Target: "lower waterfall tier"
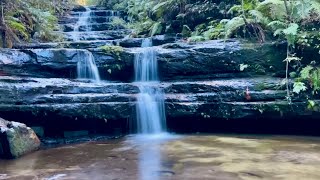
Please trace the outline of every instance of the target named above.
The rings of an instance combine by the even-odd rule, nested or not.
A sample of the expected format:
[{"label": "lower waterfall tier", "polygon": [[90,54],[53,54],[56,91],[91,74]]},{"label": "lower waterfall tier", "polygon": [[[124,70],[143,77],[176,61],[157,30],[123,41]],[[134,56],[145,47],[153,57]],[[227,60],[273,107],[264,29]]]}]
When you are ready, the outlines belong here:
[{"label": "lower waterfall tier", "polygon": [[[310,128],[316,128],[312,124],[318,122],[311,120],[319,118],[319,114],[306,110],[307,104],[298,98],[293,98],[293,104],[289,105],[285,99],[286,91],[278,84],[283,80],[279,78],[258,77],[254,78],[234,78],[205,81],[181,81],[156,84],[157,88],[165,92],[165,105],[168,129],[179,132],[192,131],[205,131],[214,132],[219,129],[237,128],[255,131],[260,127],[272,131],[281,127],[285,129],[300,128],[311,125]],[[137,96],[140,91],[137,83],[92,83],[74,80],[61,79],[29,78],[18,78],[2,76],[0,80],[0,116],[9,120],[19,121],[32,126],[39,126],[44,127],[48,134],[62,132],[66,130],[79,130],[86,129],[94,131],[112,131],[112,129],[119,129],[123,132],[127,132],[130,125],[135,122],[135,112]],[[276,123],[271,127],[267,126],[268,122]],[[280,124],[289,122],[284,128]],[[295,123],[300,124],[295,128]]]}]

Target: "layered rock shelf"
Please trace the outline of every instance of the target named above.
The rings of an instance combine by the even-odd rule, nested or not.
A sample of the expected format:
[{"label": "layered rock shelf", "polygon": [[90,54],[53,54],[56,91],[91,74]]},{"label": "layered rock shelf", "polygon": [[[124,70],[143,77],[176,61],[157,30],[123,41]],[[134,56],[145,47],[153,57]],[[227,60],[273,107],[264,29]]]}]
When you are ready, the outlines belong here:
[{"label": "layered rock shelf", "polygon": [[[137,83],[133,83],[134,73],[134,57],[141,49],[142,38],[124,38],[131,32],[123,27],[114,28],[110,22],[115,15],[121,16],[120,12],[115,12],[92,6],[91,30],[86,32],[80,27],[78,33],[79,41],[72,41],[72,31],[82,10],[77,9],[61,19],[61,28],[58,32],[64,37],[63,42],[30,44],[16,44],[14,49],[0,49],[0,117],[15,121],[19,121],[30,126],[43,127],[45,135],[50,136],[60,135],[67,131],[88,130],[94,133],[112,133],[119,130],[126,134],[135,121],[137,95],[139,91]],[[245,126],[240,122],[246,122],[246,129],[255,129],[258,121],[268,122],[267,119],[286,123],[290,120],[294,122],[301,117],[316,118],[317,114],[307,109],[307,103],[297,96],[290,105],[286,99],[286,92],[282,82],[285,70],[285,65],[282,61],[286,55],[285,48],[273,43],[258,44],[233,40],[218,40],[199,43],[189,43],[170,35],[152,37],[157,53],[161,83],[156,86],[165,92],[165,104],[168,128],[173,131],[202,131],[215,132],[218,128],[223,129],[228,125],[231,129],[237,129]],[[85,56],[88,51],[93,54],[103,82],[97,83],[76,79],[78,58]],[[272,128],[270,125],[262,128]]]}]

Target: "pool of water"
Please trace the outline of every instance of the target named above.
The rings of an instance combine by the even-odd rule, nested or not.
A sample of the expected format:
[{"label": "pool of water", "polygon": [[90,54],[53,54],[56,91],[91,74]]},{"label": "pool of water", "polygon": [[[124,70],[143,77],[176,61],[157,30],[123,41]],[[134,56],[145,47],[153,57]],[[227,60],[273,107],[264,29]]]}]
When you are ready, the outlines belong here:
[{"label": "pool of water", "polygon": [[0,179],[41,179],[56,180],[61,179],[120,180],[154,180],[171,179],[175,180],[190,179],[200,180],[211,179],[227,180],[240,179],[288,179],[293,180],[320,179],[320,138],[316,137],[282,136],[263,136],[243,135],[239,136],[225,135],[183,135],[179,136],[164,134],[157,136],[130,136],[120,139],[71,145],[43,150],[30,154],[16,160],[0,160]]}]

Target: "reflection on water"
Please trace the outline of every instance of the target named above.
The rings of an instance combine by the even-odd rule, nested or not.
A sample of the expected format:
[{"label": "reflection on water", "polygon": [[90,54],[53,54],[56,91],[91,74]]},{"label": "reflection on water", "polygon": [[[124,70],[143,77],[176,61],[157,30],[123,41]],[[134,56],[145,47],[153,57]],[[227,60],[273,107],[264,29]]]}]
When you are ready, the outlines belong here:
[{"label": "reflection on water", "polygon": [[195,180],[218,179],[238,180],[243,179],[275,179],[320,180],[320,138],[285,136],[218,136],[214,135],[202,136],[172,136],[163,134],[156,136],[131,136],[126,138],[101,142],[79,144],[44,150],[39,151],[15,160],[0,160],[0,179],[58,179],[69,180],[73,179],[106,180],[167,180],[175,180],[190,179]]},{"label": "reflection on water", "polygon": [[160,134],[140,135],[136,135],[129,138],[126,142],[129,144],[137,146],[138,152],[139,175],[139,176],[141,180],[148,180],[152,179],[154,180],[158,180],[162,172],[170,172],[163,169],[162,164],[161,165],[162,160],[161,147],[166,143],[173,140],[177,140],[178,136],[171,135],[167,133],[162,133]]}]

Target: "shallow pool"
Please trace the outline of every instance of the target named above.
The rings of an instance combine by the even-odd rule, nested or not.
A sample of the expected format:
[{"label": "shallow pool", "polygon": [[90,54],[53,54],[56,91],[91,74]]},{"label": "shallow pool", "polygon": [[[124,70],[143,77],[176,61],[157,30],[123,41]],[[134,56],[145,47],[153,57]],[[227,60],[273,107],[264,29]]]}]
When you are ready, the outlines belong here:
[{"label": "shallow pool", "polygon": [[130,136],[120,139],[101,142],[93,142],[42,150],[28,155],[16,160],[0,160],[0,179],[41,179],[56,180],[61,179],[120,180],[146,180],[169,179],[179,180],[186,179],[197,179],[201,180],[210,179],[226,180],[231,179],[286,179],[293,180],[320,179],[320,138],[314,137],[284,136],[263,136],[243,135],[239,136],[225,135],[180,135],[182,136],[164,134],[159,136]]}]

